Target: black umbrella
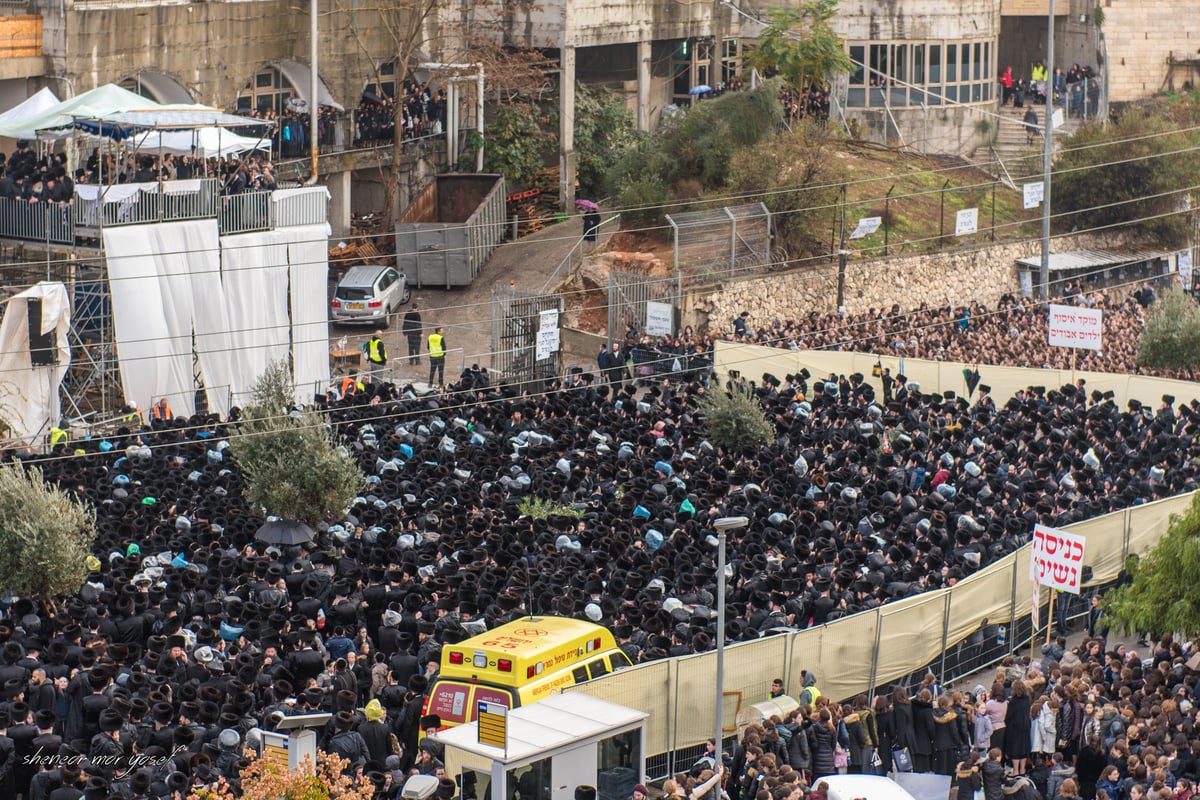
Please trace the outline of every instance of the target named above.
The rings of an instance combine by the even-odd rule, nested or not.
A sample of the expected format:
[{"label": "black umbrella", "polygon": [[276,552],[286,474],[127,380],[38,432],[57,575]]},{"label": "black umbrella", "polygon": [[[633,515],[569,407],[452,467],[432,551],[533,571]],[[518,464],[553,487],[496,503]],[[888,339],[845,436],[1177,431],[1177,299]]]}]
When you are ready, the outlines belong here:
[{"label": "black umbrella", "polygon": [[313,541],[316,535],[315,531],[305,523],[296,520],[280,519],[267,522],[257,530],[255,538],[260,542],[285,546],[296,545]]}]

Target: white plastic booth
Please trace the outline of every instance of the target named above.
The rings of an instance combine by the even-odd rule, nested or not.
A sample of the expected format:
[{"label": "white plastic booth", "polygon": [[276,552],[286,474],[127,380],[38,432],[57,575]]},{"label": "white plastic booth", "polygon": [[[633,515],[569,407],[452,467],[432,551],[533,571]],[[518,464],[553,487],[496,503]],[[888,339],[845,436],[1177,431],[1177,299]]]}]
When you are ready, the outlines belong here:
[{"label": "white plastic booth", "polygon": [[629,800],[634,786],[642,782],[645,771],[645,727],[646,713],[581,694],[554,695],[530,705],[503,711],[501,721],[493,713],[490,728],[484,730],[484,739],[493,739],[503,733],[505,748],[481,743],[478,721],[439,732],[432,737],[445,745],[445,773],[459,784],[462,800],[573,800],[575,787],[585,783],[597,787],[597,800]]}]

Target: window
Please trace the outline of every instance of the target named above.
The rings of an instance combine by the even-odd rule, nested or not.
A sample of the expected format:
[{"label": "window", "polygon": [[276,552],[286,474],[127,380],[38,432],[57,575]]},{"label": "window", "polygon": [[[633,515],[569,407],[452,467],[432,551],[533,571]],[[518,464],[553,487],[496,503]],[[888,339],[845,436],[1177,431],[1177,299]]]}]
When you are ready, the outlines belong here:
[{"label": "window", "polygon": [[849,47],[849,53],[850,59],[854,62],[849,77],[849,84],[852,86],[860,86],[865,84],[865,61],[866,51],[864,46],[859,45]]},{"label": "window", "polygon": [[616,651],[611,656],[612,667],[614,671],[620,669],[631,666],[631,662],[624,652],[620,651]]},{"label": "window", "polygon": [[847,105],[851,107],[915,107],[953,103],[979,103],[991,101],[996,96],[992,84],[994,49],[990,40],[967,41],[899,42],[894,43],[866,42],[848,42],[848,52],[852,61],[865,63],[866,67],[854,66],[848,78]]},{"label": "window", "polygon": [[633,730],[599,741],[597,748],[597,775],[611,776],[613,780],[599,782],[597,800],[627,800],[628,791],[619,788],[640,777],[638,771],[641,765],[641,736],[639,730]]},{"label": "window", "polygon": [[599,658],[589,663],[588,667],[591,680],[601,677],[609,672],[608,667],[604,658]]},{"label": "window", "polygon": [[294,93],[289,82],[277,69],[270,68],[253,76],[237,98],[237,109],[245,113],[254,109],[260,112],[273,111],[280,114]]}]

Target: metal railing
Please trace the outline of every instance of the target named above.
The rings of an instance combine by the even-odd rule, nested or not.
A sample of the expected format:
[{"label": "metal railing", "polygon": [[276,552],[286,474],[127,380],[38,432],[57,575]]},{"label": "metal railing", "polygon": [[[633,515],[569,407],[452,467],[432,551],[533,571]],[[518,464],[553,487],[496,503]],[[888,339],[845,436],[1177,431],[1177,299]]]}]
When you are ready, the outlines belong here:
[{"label": "metal railing", "polygon": [[[582,250],[587,240],[582,234],[547,280],[540,292],[546,293],[561,275],[569,276],[576,265],[582,263],[586,255]],[[619,213],[601,221],[596,230],[596,237],[597,243],[605,227],[615,223],[619,227],[620,215]]]},{"label": "metal railing", "polygon": [[270,192],[249,192],[220,198],[220,214],[218,220],[219,228],[222,234],[235,234],[269,230],[273,228],[274,210]]},{"label": "metal railing", "polygon": [[77,191],[73,207],[74,224],[82,228],[96,228],[126,225],[211,218],[216,215],[219,184],[216,179],[198,179],[195,189],[179,191],[181,184],[165,184],[149,183],[132,185],[124,184],[102,190],[94,197],[83,197]]},{"label": "metal railing", "polygon": [[320,224],[327,221],[328,191],[323,185],[283,191],[272,197],[274,228],[289,227],[304,225]]},{"label": "metal railing", "polygon": [[73,244],[75,239],[75,227],[70,205],[40,202],[34,203],[14,198],[0,198],[0,237],[51,244]]},{"label": "metal railing", "polygon": [[181,183],[122,185],[98,190],[94,187],[84,187],[86,196],[77,193],[70,204],[31,202],[14,198],[0,198],[0,238],[64,245],[74,245],[77,238],[97,239],[101,229],[107,227],[216,218],[222,234],[245,233],[287,227],[326,223],[329,191],[322,186],[272,192],[250,192],[222,197],[217,179],[202,179],[186,187]]}]

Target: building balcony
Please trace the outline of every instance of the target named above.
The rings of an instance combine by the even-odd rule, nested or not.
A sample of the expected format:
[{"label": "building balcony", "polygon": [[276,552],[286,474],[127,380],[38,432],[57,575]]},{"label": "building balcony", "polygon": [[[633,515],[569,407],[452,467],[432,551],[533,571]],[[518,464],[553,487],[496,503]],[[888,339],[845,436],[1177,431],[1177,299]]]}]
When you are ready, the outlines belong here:
[{"label": "building balcony", "polygon": [[108,187],[78,186],[71,203],[30,202],[18,199],[0,198],[0,238],[61,246],[71,246],[100,240],[102,230],[107,227],[205,219],[216,219],[222,236],[327,222],[328,191],[321,186],[263,192],[249,192],[227,196],[221,194],[219,180],[209,178],[158,183],[124,184]]}]

